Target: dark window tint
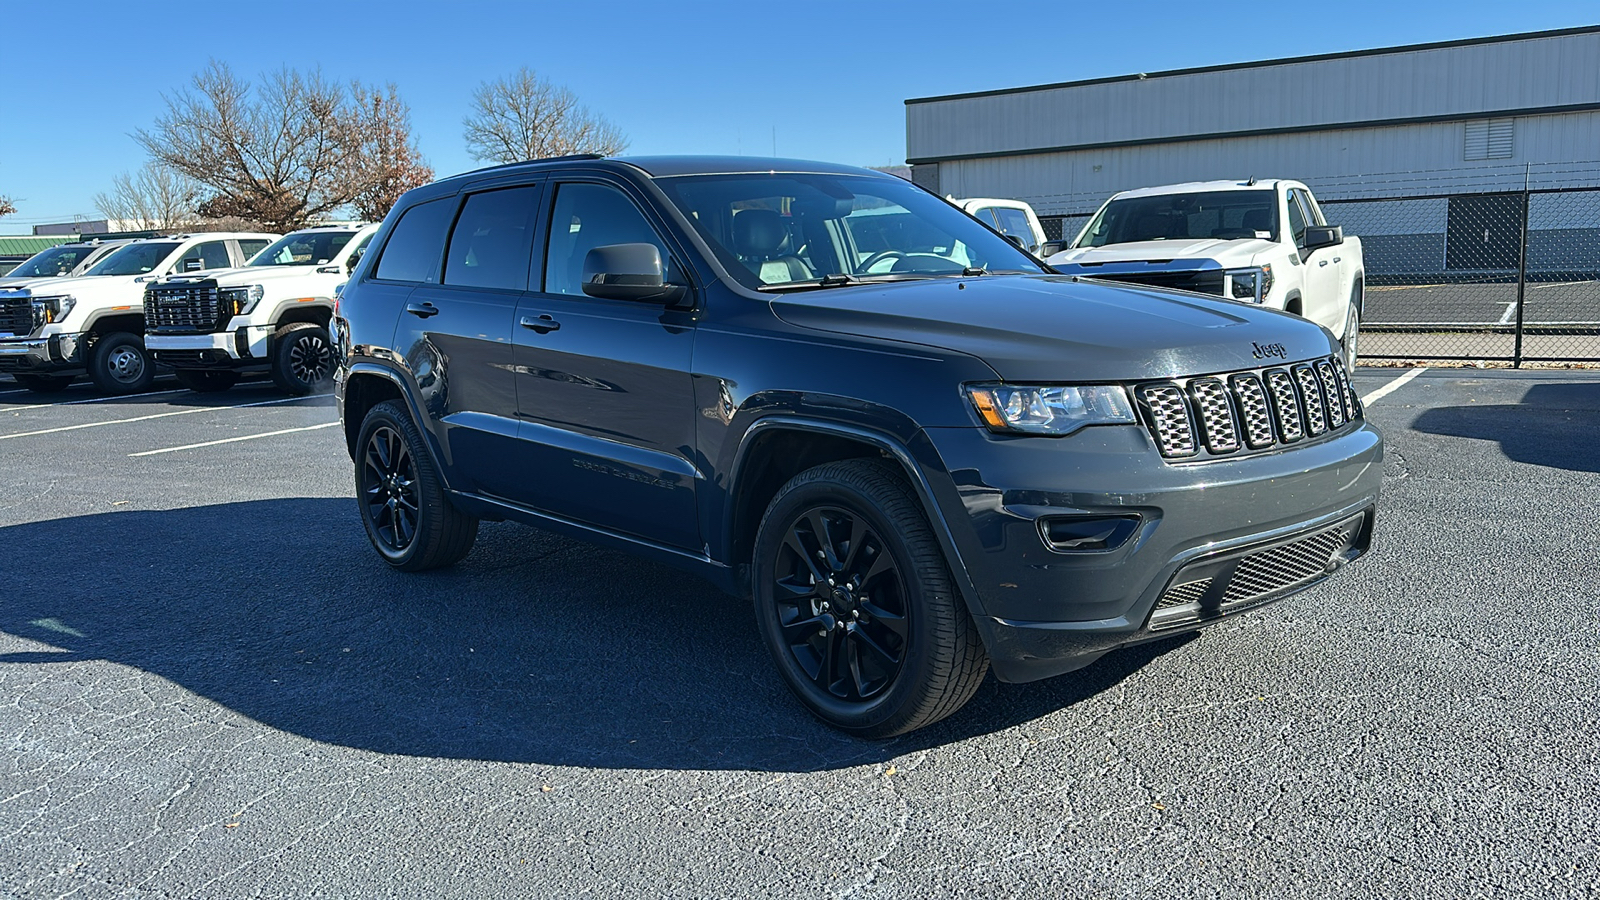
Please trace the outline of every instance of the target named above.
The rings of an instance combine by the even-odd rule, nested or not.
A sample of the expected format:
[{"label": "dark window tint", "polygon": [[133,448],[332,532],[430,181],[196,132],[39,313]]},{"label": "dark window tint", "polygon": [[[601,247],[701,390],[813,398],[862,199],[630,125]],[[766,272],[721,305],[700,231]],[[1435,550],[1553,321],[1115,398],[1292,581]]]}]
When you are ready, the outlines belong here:
[{"label": "dark window tint", "polygon": [[347,269],[353,272],[356,265],[363,256],[375,233],[371,232],[364,236],[357,243],[352,251],[348,256],[345,263]]},{"label": "dark window tint", "polygon": [[420,282],[435,282],[437,278],[446,229],[455,207],[455,198],[450,197],[419,204],[407,210],[396,225],[385,245],[375,273],[378,279]]},{"label": "dark window tint", "polygon": [[1292,190],[1287,200],[1288,218],[1290,231],[1295,244],[1300,248],[1304,250],[1306,243],[1305,237],[1306,219],[1295,194]]},{"label": "dark window tint", "polygon": [[[210,241],[191,247],[184,252],[175,271],[180,272],[231,267],[231,262],[225,241]],[[195,265],[198,260],[199,266]]]},{"label": "dark window tint", "polygon": [[625,243],[651,243],[659,248],[669,282],[675,281],[668,251],[664,243],[638,209],[624,194],[614,188],[597,184],[571,183],[561,185],[557,193],[550,228],[544,285],[545,292],[582,296],[581,283],[584,258],[589,251],[597,247]]},{"label": "dark window tint", "polygon": [[240,239],[239,244],[242,254],[247,262],[268,246],[269,242],[264,239]]},{"label": "dark window tint", "polygon": [[51,248],[32,257],[12,271],[11,275],[18,277],[52,277],[70,274],[75,267],[90,255],[94,248],[89,246],[81,247],[63,247]]},{"label": "dark window tint", "polygon": [[444,276],[445,284],[515,290],[526,290],[532,238],[532,225],[538,197],[536,187],[519,187],[479,193],[469,196],[451,235]]}]

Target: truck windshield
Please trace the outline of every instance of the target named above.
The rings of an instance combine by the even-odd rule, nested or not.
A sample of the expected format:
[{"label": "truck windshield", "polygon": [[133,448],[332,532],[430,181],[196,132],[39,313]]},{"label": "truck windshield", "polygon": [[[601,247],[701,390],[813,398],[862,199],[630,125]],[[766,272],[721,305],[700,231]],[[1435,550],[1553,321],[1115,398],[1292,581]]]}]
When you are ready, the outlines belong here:
[{"label": "truck windshield", "polygon": [[44,250],[25,261],[10,273],[10,277],[56,277],[70,274],[73,269],[93,252],[93,246],[59,246]]},{"label": "truck windshield", "polygon": [[1111,201],[1095,217],[1073,245],[1077,247],[1092,247],[1135,242],[1186,239],[1223,239],[1260,238],[1275,241],[1278,230],[1276,191],[1266,190],[1197,192],[1124,198]]},{"label": "truck windshield", "polygon": [[160,243],[136,243],[130,244],[112,253],[85,273],[86,276],[116,275],[139,275],[149,273],[157,267],[175,250],[182,244],[162,242]]},{"label": "truck windshield", "polygon": [[254,267],[271,266],[300,266],[323,265],[335,262],[340,250],[355,236],[353,231],[325,231],[289,234],[267,247],[249,261],[248,266]]},{"label": "truck windshield", "polygon": [[941,200],[898,178],[806,173],[741,173],[663,177],[656,180],[669,199],[685,214],[733,277],[750,288],[827,287],[861,282],[995,273],[1038,274],[1047,271],[1011,243]]}]

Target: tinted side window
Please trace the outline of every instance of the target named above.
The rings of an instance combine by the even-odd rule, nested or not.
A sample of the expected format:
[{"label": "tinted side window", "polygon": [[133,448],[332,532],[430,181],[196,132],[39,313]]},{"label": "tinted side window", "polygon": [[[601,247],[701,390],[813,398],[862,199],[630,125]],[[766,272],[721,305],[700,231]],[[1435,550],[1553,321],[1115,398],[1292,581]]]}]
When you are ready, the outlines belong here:
[{"label": "tinted side window", "polygon": [[1306,220],[1295,193],[1291,190],[1288,200],[1288,220],[1291,233],[1297,247],[1304,249],[1306,244],[1305,238]]},{"label": "tinted side window", "polygon": [[345,264],[347,269],[353,271],[361,258],[363,256],[375,233],[375,232],[366,235],[358,242],[347,258]]},{"label": "tinted side window", "polygon": [[407,210],[396,225],[383,248],[375,276],[379,279],[420,282],[436,282],[449,219],[455,208],[455,197],[447,197],[419,204]]},{"label": "tinted side window", "polygon": [[544,291],[584,297],[581,287],[583,261],[588,251],[597,247],[623,243],[651,243],[659,247],[669,282],[676,281],[669,251],[664,243],[631,200],[617,189],[599,184],[569,183],[560,186],[556,196],[551,222],[545,265]]},{"label": "tinted side window", "polygon": [[240,239],[238,243],[245,260],[247,262],[253,258],[270,243],[264,239]]},{"label": "tinted side window", "polygon": [[526,290],[532,240],[533,220],[538,201],[538,188],[528,186],[489,191],[469,196],[451,235],[444,276],[445,284],[515,290]]}]

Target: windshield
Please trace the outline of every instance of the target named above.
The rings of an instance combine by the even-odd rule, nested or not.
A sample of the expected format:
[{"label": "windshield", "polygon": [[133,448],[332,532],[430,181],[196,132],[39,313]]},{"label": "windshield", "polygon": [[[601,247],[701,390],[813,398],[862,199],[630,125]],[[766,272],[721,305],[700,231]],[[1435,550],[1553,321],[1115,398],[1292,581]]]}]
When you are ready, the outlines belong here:
[{"label": "windshield", "polygon": [[14,269],[9,275],[16,277],[52,277],[68,275],[73,269],[93,252],[93,246],[60,246],[47,249],[30,258]]},{"label": "windshield", "polygon": [[325,265],[335,262],[339,252],[356,234],[352,231],[299,232],[285,236],[263,250],[249,261],[248,266],[254,267],[271,266],[300,266]]},{"label": "windshield", "polygon": [[656,182],[694,225],[725,266],[740,282],[755,289],[790,286],[823,287],[869,280],[888,280],[999,272],[1038,274],[1045,270],[1001,236],[985,228],[945,202],[898,178],[800,173],[763,173],[664,177]]},{"label": "windshield", "polygon": [[175,250],[179,248],[181,243],[135,243],[127,245],[111,254],[86,272],[85,276],[118,275],[142,275],[152,271]]},{"label": "windshield", "polygon": [[1116,199],[1107,204],[1074,243],[1073,247],[1093,247],[1132,242],[1203,238],[1222,239],[1258,238],[1275,240],[1278,229],[1276,191],[1264,190],[1184,193]]}]

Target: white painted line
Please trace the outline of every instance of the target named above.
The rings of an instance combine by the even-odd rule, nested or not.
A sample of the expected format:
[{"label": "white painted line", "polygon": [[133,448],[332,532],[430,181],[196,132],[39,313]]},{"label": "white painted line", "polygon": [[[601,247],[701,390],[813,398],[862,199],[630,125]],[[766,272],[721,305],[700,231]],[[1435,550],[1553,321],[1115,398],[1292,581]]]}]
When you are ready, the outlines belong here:
[{"label": "white painted line", "polygon": [[19,433],[0,435],[0,440],[57,433],[110,425],[138,422],[168,417],[223,410],[246,408],[294,402],[315,398],[319,395],[304,396],[245,404],[222,406],[208,406],[116,420],[101,421]]},{"label": "white painted line", "polygon": [[1411,370],[1361,398],[1363,406],[1369,405],[1374,402],[1387,396],[1424,372],[1428,370],[1428,367],[1421,367]]},{"label": "white painted line", "polygon": [[141,457],[226,444],[276,436],[293,433],[313,431],[336,426],[340,424],[338,421],[298,428],[285,429],[264,433],[230,438],[127,454],[130,457]]},{"label": "white painted line", "polygon": [[1497,324],[1510,324],[1515,313],[1517,304],[1515,300],[1508,303],[1506,308]]},{"label": "white painted line", "polygon": [[185,393],[189,392],[187,388],[170,390],[123,395],[116,395],[50,403],[11,407],[0,412],[14,412],[26,410],[92,403],[96,403],[178,393]]}]

